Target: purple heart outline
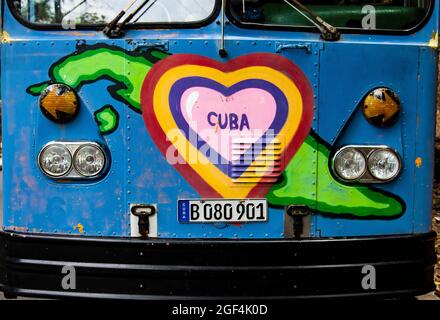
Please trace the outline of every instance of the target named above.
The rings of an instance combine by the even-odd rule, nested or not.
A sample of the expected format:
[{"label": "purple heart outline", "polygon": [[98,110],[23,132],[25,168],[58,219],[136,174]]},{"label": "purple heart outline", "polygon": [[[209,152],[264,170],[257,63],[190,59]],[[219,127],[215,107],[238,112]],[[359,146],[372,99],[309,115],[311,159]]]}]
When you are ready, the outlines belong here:
[{"label": "purple heart outline", "polygon": [[[208,144],[191,128],[182,114],[181,101],[183,95],[189,88],[200,87],[211,89],[220,93],[225,97],[229,97],[240,91],[250,88],[255,88],[264,90],[270,93],[274,98],[276,102],[276,112],[275,117],[268,130],[268,131],[273,132],[275,136],[280,132],[287,120],[289,109],[287,98],[281,90],[273,84],[267,81],[259,79],[250,79],[237,83],[230,87],[227,87],[213,80],[202,77],[187,77],[179,80],[172,86],[169,96],[169,103],[173,117],[180,130],[182,130],[188,140],[199,150]],[[255,154],[254,145],[257,144],[262,145],[261,152],[266,148],[266,141],[270,141],[266,132],[249,150],[240,157],[240,161],[246,169],[251,165],[253,161],[259,154]],[[224,158],[210,147],[208,156],[215,157],[222,160],[215,164],[222,172],[231,177],[232,173],[232,163]],[[197,145],[194,145],[190,138],[192,136],[197,136]],[[253,160],[244,160],[245,157],[251,155]]]}]

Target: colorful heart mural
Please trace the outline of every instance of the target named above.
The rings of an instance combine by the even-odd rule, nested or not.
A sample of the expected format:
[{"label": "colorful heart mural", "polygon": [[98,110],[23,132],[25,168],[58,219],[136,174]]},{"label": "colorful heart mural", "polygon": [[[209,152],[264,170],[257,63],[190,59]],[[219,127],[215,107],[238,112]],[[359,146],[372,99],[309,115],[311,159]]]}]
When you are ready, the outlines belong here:
[{"label": "colorful heart mural", "polygon": [[[236,157],[246,157],[245,148],[239,150],[239,155],[223,150],[207,140],[216,133],[211,124],[218,124],[217,129],[227,135],[231,135],[248,130],[253,126],[260,127],[262,132],[271,126],[283,108],[283,89],[266,76],[280,76],[297,89],[309,122],[312,117],[312,98],[310,88],[304,75],[295,65],[276,55],[260,54],[242,57],[225,65],[200,56],[186,55],[191,61],[181,61],[183,66],[190,66],[188,74],[174,74],[174,83],[186,84],[180,100],[175,100],[174,109],[169,109],[167,114],[174,123],[179,117],[183,127],[191,128],[192,132],[199,131],[201,140],[209,149],[229,162],[234,162]],[[235,185],[230,186],[231,192],[226,195],[240,198],[254,195],[266,198],[272,206],[304,205],[318,213],[354,217],[358,219],[396,219],[405,212],[405,202],[396,195],[367,186],[359,185],[346,185],[334,179],[328,167],[332,147],[311,130],[307,138],[295,135],[290,148],[284,149],[285,158],[281,169],[270,178],[259,178],[260,188],[245,178],[238,169],[238,178],[254,189],[241,189]],[[147,81],[156,78],[156,85],[160,77],[178,65],[175,56],[155,50],[145,52],[127,51],[119,47],[100,43],[92,45],[80,44],[75,52],[55,62],[49,69],[49,80],[32,85],[27,89],[27,93],[38,97],[47,86],[53,83],[65,83],[80,92],[83,86],[102,80],[111,80],[108,90],[113,99],[126,105],[136,113],[141,112],[141,92],[143,96],[142,108],[149,113],[146,120],[147,125],[158,129],[150,131],[163,153],[170,144],[176,149],[173,143],[168,143],[154,111],[152,100],[148,100],[147,90],[154,92],[156,86],[147,86]],[[176,167],[189,182],[205,197],[222,195],[212,187],[218,177],[206,176],[207,182],[190,166],[178,163]],[[102,135],[108,135],[118,129],[119,115],[115,108],[109,106],[93,110],[98,128]],[[264,106],[265,116],[258,124],[254,114],[245,113],[244,103],[260,109]],[[221,171],[221,166],[210,165],[211,174],[222,173],[225,181],[230,182],[237,177],[227,170]],[[205,81],[205,86],[189,85],[187,79],[192,77]],[[180,130],[176,128],[183,143],[182,148],[191,146]],[[263,134],[257,132],[249,141],[257,145]],[[205,130],[193,124],[192,120],[205,122]],[[286,108],[293,113],[300,110],[294,103]],[[233,81],[230,76],[240,74],[242,78]],[[208,75],[199,74],[201,70],[210,71]],[[209,108],[215,109],[215,115],[209,112]],[[317,167],[313,164],[317,157],[319,153]],[[318,168],[317,176],[310,173]],[[154,66],[163,61],[160,69]],[[193,146],[192,150],[198,153],[199,149]],[[265,68],[268,73],[258,72]],[[268,154],[267,149],[259,154]],[[284,140],[279,133],[277,139]],[[263,172],[265,177],[272,175]]]},{"label": "colorful heart mural", "polygon": [[[282,172],[310,132],[313,118],[313,92],[308,80],[301,70],[289,60],[278,55],[261,53],[239,57],[224,64],[202,56],[182,54],[172,56],[156,64],[150,71],[144,83],[141,94],[141,102],[144,120],[153,139],[163,154],[169,159],[170,150],[176,151],[181,161],[172,164],[203,197],[245,198],[250,197],[264,197],[272,186],[266,182],[268,177],[274,178],[278,172]],[[273,162],[265,166],[260,166],[260,172],[253,177],[250,173],[255,171],[255,166],[264,162],[275,146],[280,147],[280,157],[272,160],[281,162],[275,167]],[[236,164],[242,164],[242,171],[237,175]]]}]

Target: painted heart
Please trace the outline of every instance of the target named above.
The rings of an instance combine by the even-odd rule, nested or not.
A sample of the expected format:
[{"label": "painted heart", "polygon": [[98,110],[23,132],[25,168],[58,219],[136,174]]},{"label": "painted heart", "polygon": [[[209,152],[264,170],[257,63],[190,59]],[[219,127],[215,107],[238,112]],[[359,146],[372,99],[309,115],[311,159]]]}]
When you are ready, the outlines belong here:
[{"label": "painted heart", "polygon": [[271,54],[253,54],[234,59],[225,64],[198,55],[174,55],[156,64],[149,73],[144,83],[142,93],[142,103],[143,115],[147,128],[156,144],[167,159],[203,197],[245,198],[265,196],[267,192],[306,138],[310,130],[313,116],[313,92],[307,79],[300,69],[290,61],[280,56]]},{"label": "painted heart", "polygon": [[[232,145],[233,141],[244,137],[250,138],[250,144],[245,148],[239,151],[239,155],[243,154],[269,130],[275,119],[277,111],[277,106],[275,98],[267,91],[257,88],[247,88],[229,95],[226,93],[229,88],[223,87],[217,91],[208,87],[199,87],[189,87],[177,101],[177,109],[172,108],[175,119],[179,122],[183,118],[184,122],[181,126],[187,126],[212,148],[216,152],[223,158],[230,162],[234,159],[234,155],[232,151]],[[229,138],[225,147],[218,143],[218,136]],[[265,117],[260,116],[261,111],[265,111]]]},{"label": "painted heart", "polygon": [[[233,163],[240,160],[245,164],[251,165],[254,160],[261,154],[262,150],[255,151],[256,143],[267,139],[267,135],[274,136],[279,133],[287,118],[288,107],[287,102],[283,94],[277,87],[266,81],[253,79],[240,82],[230,87],[226,87],[215,81],[198,77],[188,77],[177,81],[171,89],[169,102],[173,117],[179,128],[183,130],[187,139],[200,151],[207,144],[211,162],[225,174],[231,177],[236,173],[232,170]],[[238,150],[233,145],[244,139],[247,143]],[[243,161],[246,156],[247,161]]]}]

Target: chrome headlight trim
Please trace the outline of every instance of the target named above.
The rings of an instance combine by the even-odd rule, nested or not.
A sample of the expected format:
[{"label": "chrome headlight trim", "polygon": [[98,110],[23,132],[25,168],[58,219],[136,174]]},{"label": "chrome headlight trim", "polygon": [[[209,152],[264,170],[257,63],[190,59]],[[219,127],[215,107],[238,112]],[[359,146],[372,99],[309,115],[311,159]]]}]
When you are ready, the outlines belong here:
[{"label": "chrome headlight trim", "polygon": [[[62,143],[55,142],[44,145],[43,147],[40,151],[37,158],[37,162],[39,167],[43,174],[50,178],[54,179],[58,179],[67,175],[72,171],[73,165],[73,156],[70,150]],[[70,164],[69,168],[62,173],[59,174],[51,173],[44,169],[42,165],[42,157],[45,152],[46,151],[52,147],[59,147],[63,149],[69,154],[70,158]]]},{"label": "chrome headlight trim", "polygon": [[[370,174],[373,178],[379,181],[389,182],[394,180],[401,173],[402,169],[402,161],[400,156],[399,153],[394,150],[390,148],[382,148],[384,149],[379,149],[372,151],[367,160],[367,167]],[[378,177],[374,174],[372,173],[370,160],[373,155],[381,151],[387,151],[393,154],[396,158],[398,165],[398,169],[395,174],[390,177],[391,178],[383,179]]]},{"label": "chrome headlight trim", "polygon": [[[403,163],[400,155],[398,151],[388,146],[384,145],[347,145],[338,149],[331,158],[330,168],[333,175],[340,181],[346,183],[352,183],[375,184],[383,184],[390,183],[396,180],[400,175],[403,169]],[[344,150],[348,149],[353,148],[357,150],[363,154],[366,160],[366,169],[363,175],[359,179],[353,180],[347,180],[340,176],[337,172],[334,167],[336,156]],[[370,171],[369,164],[370,158],[372,154],[380,150],[387,150],[395,154],[398,160],[399,164],[399,169],[397,173],[391,178],[386,180],[382,180],[377,178],[372,175]]]},{"label": "chrome headlight trim", "polygon": [[[337,151],[333,158],[332,165],[333,165],[333,169],[337,176],[341,178],[343,180],[348,182],[352,182],[356,181],[366,174],[365,173],[367,170],[368,161],[364,154],[359,150],[357,148],[349,147],[347,146]],[[352,178],[350,179],[346,177],[342,177],[341,173],[339,173],[336,164],[338,157],[339,157],[344,153],[349,150],[354,152],[358,154],[362,157],[363,165],[363,170],[359,171],[360,172],[358,176],[356,178]]]},{"label": "chrome headlight trim", "polygon": [[[40,151],[37,158],[37,165],[42,172],[48,177],[54,180],[78,181],[85,180],[96,180],[101,178],[105,176],[108,171],[110,164],[110,158],[109,153],[105,147],[100,144],[96,142],[90,141],[51,141],[43,146]],[[64,147],[70,152],[71,158],[71,165],[70,170],[66,173],[62,175],[58,176],[53,176],[46,174],[40,163],[40,158],[44,150],[54,145],[59,145]],[[76,152],[84,146],[93,146],[97,148],[102,152],[104,156],[105,162],[103,169],[96,175],[92,176],[85,176],[80,173],[76,168],[74,163],[75,159]]]},{"label": "chrome headlight trim", "polygon": [[[95,178],[99,176],[100,176],[107,166],[108,158],[105,151],[99,144],[95,143],[84,143],[78,147],[73,155],[72,162],[74,167],[78,174],[85,178]],[[103,154],[104,160],[104,164],[100,171],[97,173],[93,175],[87,175],[81,172],[81,171],[77,166],[76,160],[79,152],[82,149],[87,146],[91,147],[95,147],[97,149]]]}]

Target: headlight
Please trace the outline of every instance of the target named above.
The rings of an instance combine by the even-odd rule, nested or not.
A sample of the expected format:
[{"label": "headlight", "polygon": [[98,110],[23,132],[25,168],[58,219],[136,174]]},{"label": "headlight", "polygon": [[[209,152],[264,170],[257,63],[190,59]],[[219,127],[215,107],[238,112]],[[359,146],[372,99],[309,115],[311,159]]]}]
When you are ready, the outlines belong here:
[{"label": "headlight", "polygon": [[105,156],[103,150],[97,146],[93,145],[86,145],[79,148],[76,152],[74,156],[74,164],[77,171],[82,175],[86,177],[92,177],[98,175],[104,169],[105,165]]},{"label": "headlight", "polygon": [[41,168],[45,174],[51,177],[59,177],[63,176],[69,172],[71,168],[72,164],[72,158],[71,154],[68,149],[64,146],[60,144],[53,144],[44,148],[41,152],[39,156],[39,163]]},{"label": "headlight", "polygon": [[45,175],[53,179],[65,182],[79,180],[95,180],[103,177],[107,173],[110,166],[110,158],[106,149],[96,142],[88,141],[52,141],[43,147],[38,157],[38,165]]},{"label": "headlight", "polygon": [[353,148],[346,148],[341,150],[335,155],[334,160],[334,168],[337,174],[344,180],[352,181],[360,178],[365,173],[366,169],[366,160],[363,154],[359,151]]},{"label": "headlight", "polygon": [[402,162],[399,154],[388,146],[349,145],[341,148],[336,153],[331,163],[333,171],[338,178],[344,182],[354,182],[367,184],[382,183],[387,183],[392,181],[398,176],[402,169]]},{"label": "headlight", "polygon": [[391,180],[396,177],[399,173],[401,168],[401,163],[399,158],[397,154],[393,151],[389,149],[375,150],[369,157],[368,162],[368,167],[370,172],[373,177],[379,180],[386,181]]}]

